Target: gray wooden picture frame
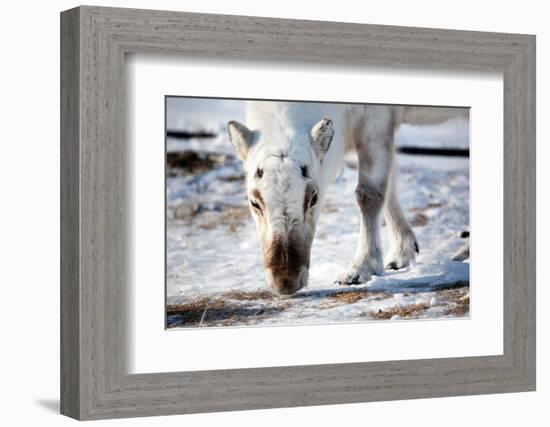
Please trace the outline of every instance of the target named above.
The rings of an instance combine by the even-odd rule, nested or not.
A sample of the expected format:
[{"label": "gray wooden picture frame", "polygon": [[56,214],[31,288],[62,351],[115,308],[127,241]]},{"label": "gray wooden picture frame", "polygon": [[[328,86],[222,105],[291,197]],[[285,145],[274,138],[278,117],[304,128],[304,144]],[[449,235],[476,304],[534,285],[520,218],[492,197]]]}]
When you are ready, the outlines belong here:
[{"label": "gray wooden picture frame", "polygon": [[[236,410],[527,391],[535,389],[535,36],[525,35],[386,26],[95,7],[84,6],[61,13],[61,413],[79,419],[93,419]],[[127,53],[169,54],[230,59],[254,59],[350,66],[373,65],[461,70],[484,70],[504,73],[504,318],[503,355],[435,359],[127,375],[126,370],[125,284],[127,275],[126,174],[124,60]]]}]

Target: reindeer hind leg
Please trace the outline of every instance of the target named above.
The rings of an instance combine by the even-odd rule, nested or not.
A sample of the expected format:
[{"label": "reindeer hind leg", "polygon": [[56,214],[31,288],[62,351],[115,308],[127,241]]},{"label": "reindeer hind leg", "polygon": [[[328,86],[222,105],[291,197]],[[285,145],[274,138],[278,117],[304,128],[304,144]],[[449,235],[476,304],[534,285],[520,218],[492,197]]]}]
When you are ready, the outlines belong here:
[{"label": "reindeer hind leg", "polygon": [[419,251],[418,243],[412,230],[405,217],[398,200],[396,192],[395,172],[392,168],[387,194],[387,198],[384,211],[384,215],[389,235],[390,246],[389,251],[385,259],[385,263],[386,269],[399,269],[408,266],[415,256]]}]

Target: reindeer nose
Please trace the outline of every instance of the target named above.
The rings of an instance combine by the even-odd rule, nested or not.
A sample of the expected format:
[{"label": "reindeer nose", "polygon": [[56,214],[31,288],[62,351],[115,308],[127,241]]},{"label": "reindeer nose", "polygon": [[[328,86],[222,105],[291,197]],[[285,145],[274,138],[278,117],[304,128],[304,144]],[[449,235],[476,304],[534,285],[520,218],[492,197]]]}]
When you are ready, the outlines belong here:
[{"label": "reindeer nose", "polygon": [[287,290],[287,289],[291,289],[293,287],[292,282],[288,279],[284,279],[282,282],[282,284],[281,288]]},{"label": "reindeer nose", "polygon": [[309,251],[310,247],[297,238],[292,233],[286,237],[279,235],[274,236],[268,247],[264,251],[264,263],[266,274],[267,283],[276,293],[286,295],[293,294],[303,287],[307,284],[307,271],[309,264]]},{"label": "reindeer nose", "polygon": [[271,287],[277,294],[282,295],[290,295],[295,293],[307,285],[307,281],[308,273],[307,268],[303,267],[297,277],[288,276],[280,277],[275,277],[271,274],[268,275]]},{"label": "reindeer nose", "polygon": [[276,287],[279,294],[287,295],[295,293],[297,291],[297,287],[294,282],[286,278],[282,280],[280,285]]},{"label": "reindeer nose", "polygon": [[298,291],[300,287],[298,281],[289,279],[290,278],[284,278],[284,279],[276,281],[273,288],[278,294],[285,295],[289,295],[293,294]]}]

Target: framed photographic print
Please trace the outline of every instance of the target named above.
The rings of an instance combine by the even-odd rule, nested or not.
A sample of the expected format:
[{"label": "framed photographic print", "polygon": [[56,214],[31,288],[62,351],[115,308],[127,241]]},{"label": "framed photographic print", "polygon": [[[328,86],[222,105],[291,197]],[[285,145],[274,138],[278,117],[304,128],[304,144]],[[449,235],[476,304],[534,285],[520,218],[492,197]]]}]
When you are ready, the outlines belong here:
[{"label": "framed photographic print", "polygon": [[61,161],[62,167],[61,412],[78,420],[297,406],[535,390],[535,82],[535,36],[94,7],[84,6],[61,13]]}]

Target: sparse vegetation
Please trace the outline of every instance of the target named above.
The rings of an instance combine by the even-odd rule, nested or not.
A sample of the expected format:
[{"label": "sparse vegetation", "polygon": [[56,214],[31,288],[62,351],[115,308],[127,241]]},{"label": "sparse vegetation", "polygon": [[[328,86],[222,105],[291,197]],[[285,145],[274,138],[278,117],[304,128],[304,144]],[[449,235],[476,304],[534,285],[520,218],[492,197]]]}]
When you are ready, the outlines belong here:
[{"label": "sparse vegetation", "polygon": [[[401,319],[414,319],[430,317],[430,310],[439,310],[440,316],[453,317],[463,317],[469,315],[469,287],[461,282],[423,296],[426,301],[402,304],[390,292],[370,291],[364,287],[351,288],[329,291],[303,291],[291,297],[280,297],[267,290],[245,291],[234,290],[214,295],[197,298],[187,303],[167,306],[167,327],[196,327],[259,324],[272,320],[285,311],[298,309],[305,299],[317,299],[317,310],[325,310],[354,304],[360,310],[365,310],[357,317],[372,320],[389,320],[397,316]],[[405,298],[415,299],[417,294],[413,292],[399,294]],[[372,311],[372,305],[385,303],[387,308]],[[436,304],[430,301],[431,296],[436,297]],[[307,313],[296,316],[303,318]],[[388,305],[387,301],[395,303]]]},{"label": "sparse vegetation", "polygon": [[[252,295],[243,295],[232,293],[228,293],[212,298],[205,297],[196,299],[189,303],[167,306],[167,324],[168,328],[176,327],[203,326],[228,326],[238,324],[244,324],[257,323],[264,318],[278,314],[285,309],[284,305],[249,304],[246,302],[252,300]],[[265,296],[263,292],[259,292],[258,296],[262,295]]]},{"label": "sparse vegetation", "polygon": [[391,308],[387,310],[383,310],[379,309],[377,312],[371,313],[366,313],[365,316],[371,318],[379,320],[390,320],[393,316],[398,316],[402,319],[411,318],[419,318],[425,310],[426,310],[430,307],[428,303],[420,303],[404,306],[396,306]]},{"label": "sparse vegetation", "polygon": [[245,224],[250,215],[247,207],[229,207],[214,216],[205,216],[199,224],[200,229],[211,230],[219,226],[227,227],[231,232],[235,232],[239,226]]}]

